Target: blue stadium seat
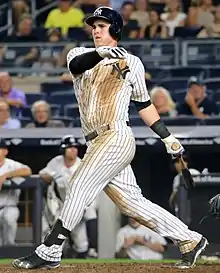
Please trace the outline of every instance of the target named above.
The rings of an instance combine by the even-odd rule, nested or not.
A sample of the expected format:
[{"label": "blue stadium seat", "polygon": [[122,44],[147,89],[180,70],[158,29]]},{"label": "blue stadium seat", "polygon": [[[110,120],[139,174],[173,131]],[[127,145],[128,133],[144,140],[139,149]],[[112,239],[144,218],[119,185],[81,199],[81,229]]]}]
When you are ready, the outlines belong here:
[{"label": "blue stadium seat", "polygon": [[183,102],[186,95],[186,90],[182,90],[184,91],[176,91],[171,94],[172,97],[175,102],[179,102],[179,103]]},{"label": "blue stadium seat", "polygon": [[129,109],[129,113],[130,115],[137,114],[137,110],[135,104],[132,102],[130,102]]},{"label": "blue stadium seat", "polygon": [[73,28],[69,28],[68,31],[68,38],[72,41],[89,41],[88,36],[84,30],[82,28],[78,27],[71,27]]},{"label": "blue stadium seat", "polygon": [[77,104],[74,104],[70,105],[65,105],[64,110],[65,116],[72,118],[76,118],[80,116],[79,111],[78,105]]},{"label": "blue stadium seat", "polygon": [[220,77],[216,78],[212,78],[206,79],[204,81],[205,86],[206,84],[206,88],[212,90],[213,92],[219,90],[220,90]]},{"label": "blue stadium seat", "polygon": [[46,41],[47,39],[47,29],[43,27],[35,27],[37,28],[33,28],[33,35],[35,35],[38,39],[40,41]]},{"label": "blue stadium seat", "polygon": [[71,124],[69,125],[72,127],[81,127],[81,122],[80,118],[75,118]]},{"label": "blue stadium seat", "polygon": [[68,117],[63,116],[61,117],[55,118],[55,119],[63,121],[63,122],[65,125],[65,127],[69,127],[70,125],[73,120],[74,119],[72,119]]},{"label": "blue stadium seat", "polygon": [[45,99],[45,96],[43,94],[39,93],[25,93],[26,95],[27,105],[31,105],[35,102],[39,100]]},{"label": "blue stadium seat", "polygon": [[220,91],[215,91],[217,92],[213,92],[213,99],[218,102],[220,102]]},{"label": "blue stadium seat", "polygon": [[69,91],[73,91],[72,82],[71,83],[67,82],[43,82],[45,83],[41,83],[41,92],[46,94],[48,96],[52,93],[56,92],[57,91],[63,91],[61,90]]},{"label": "blue stadium seat", "polygon": [[25,106],[22,110],[22,118],[27,119],[32,119],[31,106]]},{"label": "blue stadium seat", "polygon": [[220,68],[216,68],[212,67],[212,68],[207,69],[205,76],[205,78],[216,78],[220,77]]},{"label": "blue stadium seat", "polygon": [[192,76],[194,76],[199,77],[203,72],[204,74],[204,69],[203,69],[200,67],[172,67],[174,68],[169,68],[169,73],[170,77],[175,78],[188,78]]},{"label": "blue stadium seat", "polygon": [[174,33],[174,37],[187,38],[196,38],[197,34],[201,31],[202,27],[196,28],[180,27],[176,27]]},{"label": "blue stadium seat", "polygon": [[183,89],[184,87],[187,88],[187,83],[188,79],[176,78],[174,79],[168,79],[162,80],[160,84],[165,88],[169,90],[168,91],[172,92],[174,90]]}]

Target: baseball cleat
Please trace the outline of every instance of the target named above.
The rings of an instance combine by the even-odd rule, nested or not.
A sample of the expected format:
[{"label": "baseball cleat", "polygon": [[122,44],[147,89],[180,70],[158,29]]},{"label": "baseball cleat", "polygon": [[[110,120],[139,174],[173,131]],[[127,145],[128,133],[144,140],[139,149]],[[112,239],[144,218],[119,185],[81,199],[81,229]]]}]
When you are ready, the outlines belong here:
[{"label": "baseball cleat", "polygon": [[182,269],[192,268],[195,267],[195,264],[198,257],[205,249],[208,244],[208,243],[207,239],[203,237],[201,240],[192,251],[188,252],[189,253],[182,254],[182,258],[180,262],[176,263],[174,267]]},{"label": "baseball cleat", "polygon": [[60,266],[60,262],[55,262],[47,261],[41,258],[34,252],[35,253],[30,254],[30,255],[13,260],[12,265],[13,267],[21,269],[37,269],[41,268],[50,269],[56,268]]}]

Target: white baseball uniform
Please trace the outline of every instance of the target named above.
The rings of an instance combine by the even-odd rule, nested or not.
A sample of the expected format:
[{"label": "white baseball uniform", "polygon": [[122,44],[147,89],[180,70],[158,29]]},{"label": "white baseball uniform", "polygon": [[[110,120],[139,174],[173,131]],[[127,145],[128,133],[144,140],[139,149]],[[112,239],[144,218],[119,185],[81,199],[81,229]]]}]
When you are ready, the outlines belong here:
[{"label": "white baseball uniform", "polygon": [[[58,155],[49,161],[46,167],[39,172],[41,174],[47,174],[51,176],[54,180],[59,190],[62,200],[66,199],[65,198],[66,192],[69,187],[69,182],[71,178],[79,166],[81,161],[81,159],[77,156],[75,163],[69,168],[65,166],[64,159],[63,155]],[[85,221],[97,218],[96,207],[96,202],[94,201],[91,206],[86,209],[84,213],[83,218],[77,226],[73,229],[72,234],[73,240],[75,245],[76,251],[80,253],[84,252],[88,250],[88,241],[87,234],[86,225]],[[49,210],[54,217],[54,222],[58,217],[64,202],[59,201],[56,194],[54,191],[54,186],[53,182],[48,188],[48,192],[47,199]],[[49,229],[48,221],[43,214],[42,223],[43,231],[44,236],[50,228]]]},{"label": "white baseball uniform", "polygon": [[[116,253],[119,252],[124,245],[124,242],[125,238],[134,237],[144,237],[148,242],[153,243],[158,243],[162,245],[162,246],[166,246],[167,244],[166,240],[158,234],[150,229],[142,225],[139,225],[136,229],[129,225],[126,225],[119,230],[117,235],[116,246]],[[134,244],[126,250],[127,254],[128,255],[130,259],[137,260],[159,260],[163,259],[163,254],[155,251],[146,246],[138,244]]]},{"label": "white baseball uniform", "polygon": [[[19,198],[21,190],[19,189],[2,189],[4,190],[0,190],[0,245],[11,245],[15,244],[15,241],[17,229],[17,221],[20,213],[18,208],[17,205],[19,201]],[[0,168],[0,176],[6,174],[4,173],[15,171],[19,169],[27,167],[28,168],[29,167],[19,162],[6,158],[4,163]]]},{"label": "white baseball uniform", "polygon": [[[187,226],[174,216],[159,206],[144,198],[138,185],[130,164],[135,154],[135,139],[131,129],[125,122],[129,120],[128,111],[130,100],[141,102],[146,102],[150,99],[145,82],[145,72],[144,67],[140,59],[132,54],[128,54],[126,59],[111,59],[105,58],[92,68],[79,75],[72,75],[73,81],[73,85],[78,102],[83,132],[85,136],[96,131],[97,137],[87,143],[88,148],[81,163],[72,178],[70,190],[68,192],[59,218],[66,229],[71,230],[78,224],[83,216],[85,207],[88,207],[92,203],[102,190],[116,203],[123,213],[137,220],[158,233],[164,237],[168,237],[178,242],[182,253],[191,251],[198,243],[203,236],[196,232],[189,230]],[[47,246],[43,244],[36,249],[36,254],[43,259],[50,261],[59,261],[61,258],[62,246],[58,245]],[[70,62],[78,55],[88,52],[95,51],[95,48],[77,47],[69,51],[67,58],[68,68]]]}]

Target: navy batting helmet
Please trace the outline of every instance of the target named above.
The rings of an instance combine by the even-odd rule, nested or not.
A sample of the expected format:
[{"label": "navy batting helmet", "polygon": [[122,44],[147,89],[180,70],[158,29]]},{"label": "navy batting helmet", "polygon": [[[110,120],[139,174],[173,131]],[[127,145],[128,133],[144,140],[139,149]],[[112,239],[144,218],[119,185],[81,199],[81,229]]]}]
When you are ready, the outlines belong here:
[{"label": "navy batting helmet", "polygon": [[107,7],[103,6],[105,7],[100,7],[95,10],[93,14],[94,15],[89,16],[85,21],[88,25],[93,26],[94,21],[97,19],[104,19],[108,21],[111,25],[109,29],[109,32],[111,36],[115,39],[119,41],[121,39],[121,35],[123,26],[123,21],[121,15],[116,11],[109,7]]},{"label": "navy batting helmet", "polygon": [[77,144],[73,135],[67,135],[63,137],[61,141],[60,150],[60,151],[63,155],[65,153],[65,149],[71,147],[76,147],[77,145]]}]

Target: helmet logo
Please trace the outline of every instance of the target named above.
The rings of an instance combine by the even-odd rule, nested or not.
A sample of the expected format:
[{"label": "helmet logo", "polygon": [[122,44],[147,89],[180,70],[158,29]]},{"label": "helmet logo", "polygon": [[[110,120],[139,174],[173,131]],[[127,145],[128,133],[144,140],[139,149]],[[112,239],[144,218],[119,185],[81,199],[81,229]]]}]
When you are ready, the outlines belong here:
[{"label": "helmet logo", "polygon": [[102,13],[102,9],[99,9],[95,11],[94,14],[95,16],[103,14]]}]

